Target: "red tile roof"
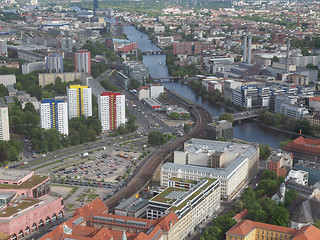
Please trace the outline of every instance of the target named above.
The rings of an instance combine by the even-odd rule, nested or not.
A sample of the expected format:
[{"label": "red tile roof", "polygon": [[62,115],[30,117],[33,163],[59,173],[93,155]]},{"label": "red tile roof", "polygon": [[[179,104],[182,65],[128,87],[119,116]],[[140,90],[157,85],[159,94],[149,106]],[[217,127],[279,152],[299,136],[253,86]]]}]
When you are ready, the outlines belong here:
[{"label": "red tile roof", "polygon": [[318,97],[309,98],[309,101],[315,101],[320,102],[320,96],[316,96]]},{"label": "red tile roof", "polygon": [[227,234],[230,234],[244,237],[246,236],[252,231],[256,228],[274,231],[284,233],[295,235],[298,231],[299,230],[289,228],[287,227],[283,227],[269,224],[251,221],[252,220],[242,220],[235,225],[229,230],[228,230]]},{"label": "red tile roof", "polygon": [[287,145],[285,148],[285,150],[290,151],[295,151],[309,154],[318,155],[320,156],[320,140],[316,139],[305,138],[301,136],[299,137],[288,144]]},{"label": "red tile roof", "polygon": [[244,209],[241,213],[236,214],[233,218],[238,222],[244,218],[246,217],[248,211],[246,210],[248,209]]},{"label": "red tile roof", "polygon": [[298,233],[294,236],[292,240],[319,240],[320,238],[320,230],[312,225],[308,225],[310,226],[305,226],[300,229]]},{"label": "red tile roof", "polygon": [[99,198],[97,198],[83,207],[82,208],[78,208],[74,213],[74,217],[75,215],[79,215],[86,218],[90,218],[92,214],[93,210],[94,211],[98,213],[101,213],[108,212],[108,208],[103,201]]},{"label": "red tile roof", "polygon": [[[163,236],[163,232],[167,232],[178,222],[178,218],[174,212],[170,212],[167,216],[154,220],[143,219],[139,218],[130,217],[108,214],[108,208],[100,198],[98,198],[85,206],[76,210],[73,217],[57,227],[51,232],[39,239],[41,240],[52,239],[62,239],[70,238],[78,240],[102,240],[121,239],[123,233],[122,230],[117,231],[111,230],[106,227],[101,228],[87,227],[86,224],[89,220],[91,223],[100,222],[93,217],[95,216],[117,219],[125,219],[124,224],[113,222],[108,222],[108,226],[116,225],[120,229],[135,228],[139,231],[144,231],[139,233],[132,233],[126,232],[127,240],[158,240]],[[146,227],[139,227],[125,224],[127,220],[146,223]],[[64,225],[72,230],[72,234],[66,234],[64,231]],[[153,237],[158,236],[157,239]]]}]

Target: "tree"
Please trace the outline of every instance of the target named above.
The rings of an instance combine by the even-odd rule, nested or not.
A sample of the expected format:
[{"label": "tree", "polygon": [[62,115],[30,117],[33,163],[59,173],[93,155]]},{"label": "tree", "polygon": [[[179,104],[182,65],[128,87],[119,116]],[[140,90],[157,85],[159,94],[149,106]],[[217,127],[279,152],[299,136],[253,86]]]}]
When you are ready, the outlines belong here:
[{"label": "tree", "polygon": [[219,116],[219,120],[227,120],[229,122],[233,123],[234,122],[234,118],[232,114],[228,113],[223,113]]},{"label": "tree", "polygon": [[297,196],[298,198],[298,194],[295,189],[291,189],[285,193],[285,200],[284,204],[286,208]]},{"label": "tree", "polygon": [[287,145],[291,142],[292,142],[292,139],[287,139],[286,141],[282,141],[279,145],[279,148],[283,150],[284,150]]},{"label": "tree", "polygon": [[283,207],[279,206],[278,205],[275,209],[272,219],[272,224],[280,226],[282,226],[286,227],[288,223],[289,219],[289,213],[287,209]]},{"label": "tree", "polygon": [[318,228],[319,230],[320,228],[320,219],[316,220],[313,224],[312,222],[312,225]]},{"label": "tree", "polygon": [[236,200],[232,207],[232,209],[235,213],[239,213],[243,211],[245,207],[243,201],[241,200]]},{"label": "tree", "polygon": [[180,118],[180,116],[177,112],[173,112],[169,114],[169,118],[173,120],[176,120]]},{"label": "tree", "polygon": [[185,134],[189,132],[190,130],[190,125],[188,124],[184,124],[184,132]]},{"label": "tree", "polygon": [[268,144],[264,145],[263,144],[259,144],[260,152],[260,158],[263,160],[267,160],[268,158],[271,154],[271,150]]},{"label": "tree", "polygon": [[276,56],[274,56],[271,60],[272,63],[277,62],[279,62],[279,58]]},{"label": "tree", "polygon": [[8,92],[6,87],[2,84],[0,84],[0,97],[3,97],[8,95]]},{"label": "tree", "polygon": [[165,143],[166,141],[166,139],[163,133],[162,132],[154,131],[155,132],[150,132],[148,135],[148,143],[151,145],[161,145]]}]

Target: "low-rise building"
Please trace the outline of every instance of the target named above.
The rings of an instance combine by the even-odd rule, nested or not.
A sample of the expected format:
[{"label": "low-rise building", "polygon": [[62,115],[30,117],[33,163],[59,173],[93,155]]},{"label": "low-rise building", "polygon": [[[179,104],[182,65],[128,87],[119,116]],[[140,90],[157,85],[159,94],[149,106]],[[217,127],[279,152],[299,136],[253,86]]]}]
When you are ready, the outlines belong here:
[{"label": "low-rise building", "polygon": [[5,198],[5,202],[1,201],[0,220],[0,228],[5,234],[10,235],[12,240],[20,239],[58,219],[62,218],[64,214],[63,207],[62,197],[56,197],[50,194],[51,190],[50,185],[50,178],[46,176],[35,175],[34,171],[0,169],[0,194]]},{"label": "low-rise building", "polygon": [[233,138],[233,130],[232,123],[229,122],[225,120],[220,120],[222,121],[217,121],[213,123],[209,123],[206,128],[206,139],[211,140],[220,140],[218,139],[232,140]]},{"label": "low-rise building", "polygon": [[320,239],[320,230],[312,225],[310,225],[303,227],[299,230],[291,228],[279,226],[247,220],[243,219],[230,229],[226,233],[226,240],[249,240],[272,239],[278,239],[285,240],[283,239],[299,240],[303,239],[310,240],[315,240]]},{"label": "low-rise building", "polygon": [[297,183],[303,185],[308,185],[308,172],[301,170],[291,170],[288,174],[286,178],[285,177],[285,181],[289,181],[287,180],[292,179]]},{"label": "low-rise building", "polygon": [[296,170],[300,170],[304,171],[308,173],[308,183],[309,185],[313,185],[318,182],[320,181],[320,167],[318,162],[302,160],[298,160],[298,164],[297,162],[294,166],[295,171]]},{"label": "low-rise building", "polygon": [[133,197],[127,199],[116,207],[115,210],[115,215],[125,216],[132,217],[141,218],[146,216],[146,214],[148,203],[149,201],[145,199]]},{"label": "low-rise building", "polygon": [[268,170],[276,172],[277,176],[286,177],[289,170],[290,171],[292,168],[293,164],[293,160],[291,155],[287,153],[279,152],[277,153],[272,153],[267,160],[267,168]]},{"label": "low-rise building", "polygon": [[293,200],[289,205],[288,207],[288,211],[290,214],[288,226],[295,229],[301,229],[301,227],[306,226],[311,224],[317,220],[320,219],[320,194],[319,192],[315,194],[308,198],[302,197],[298,197]]},{"label": "low-rise building", "polygon": [[320,161],[320,140],[316,139],[306,138],[302,136],[301,136],[286,145],[285,150],[292,153],[294,162],[296,163],[300,160],[319,163]]}]

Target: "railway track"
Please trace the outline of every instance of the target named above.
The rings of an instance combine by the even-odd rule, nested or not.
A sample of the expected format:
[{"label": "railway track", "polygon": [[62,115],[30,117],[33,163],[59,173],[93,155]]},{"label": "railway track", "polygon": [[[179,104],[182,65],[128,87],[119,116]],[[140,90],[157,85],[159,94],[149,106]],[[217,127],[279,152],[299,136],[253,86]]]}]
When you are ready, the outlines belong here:
[{"label": "railway track", "polygon": [[126,199],[130,197],[135,195],[144,188],[153,177],[154,173],[163,162],[166,157],[174,151],[183,146],[184,142],[190,138],[194,138],[200,136],[205,130],[207,124],[211,122],[211,116],[204,108],[197,106],[189,109],[191,113],[195,119],[195,125],[193,129],[187,134],[173,142],[169,143],[163,147],[163,149],[156,152],[151,155],[147,160],[138,170],[138,171],[126,187],[123,188],[113,196],[106,200],[106,203],[109,209],[112,210],[118,205],[121,200]]}]

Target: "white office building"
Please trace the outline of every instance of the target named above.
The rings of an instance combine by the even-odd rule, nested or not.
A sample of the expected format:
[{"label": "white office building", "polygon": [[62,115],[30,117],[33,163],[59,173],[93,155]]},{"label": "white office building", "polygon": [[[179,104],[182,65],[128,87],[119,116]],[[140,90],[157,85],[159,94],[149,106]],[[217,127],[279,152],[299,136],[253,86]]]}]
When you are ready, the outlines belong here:
[{"label": "white office building", "polygon": [[121,124],[125,124],[125,95],[124,95],[120,93],[108,92],[104,92],[98,96],[98,111],[99,119],[101,122],[102,127],[102,131],[106,131],[113,130],[117,129]]},{"label": "white office building", "polygon": [[68,117],[69,119],[73,118],[77,118],[81,116],[89,117],[92,116],[92,93],[91,89],[87,86],[75,85],[70,85],[67,89],[68,109]]},{"label": "white office building", "polygon": [[40,124],[41,128],[48,129],[53,129],[51,128],[57,129],[60,133],[64,135],[68,135],[68,110],[67,103],[61,100],[47,99],[45,99],[41,101],[39,113],[40,113]]},{"label": "white office building", "polygon": [[160,182],[161,186],[166,186],[169,179],[173,177],[182,178],[188,180],[198,180],[205,177],[219,179],[221,184],[221,197],[224,199],[230,199],[238,192],[248,179],[253,177],[258,173],[259,157],[259,148],[256,146],[245,144],[239,144],[228,142],[224,142],[200,139],[190,139],[184,143],[184,151],[174,151],[174,163],[165,163],[162,167],[160,175]]}]

